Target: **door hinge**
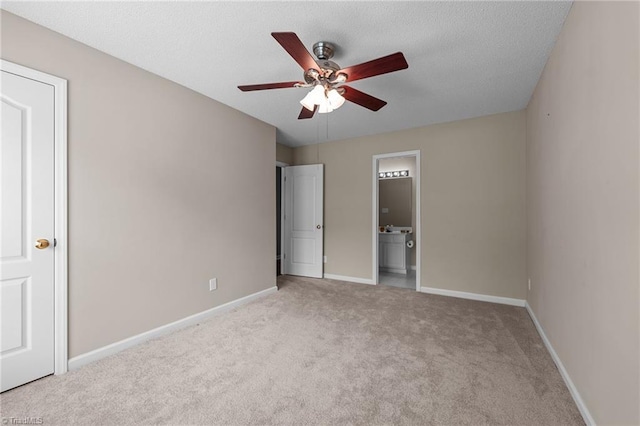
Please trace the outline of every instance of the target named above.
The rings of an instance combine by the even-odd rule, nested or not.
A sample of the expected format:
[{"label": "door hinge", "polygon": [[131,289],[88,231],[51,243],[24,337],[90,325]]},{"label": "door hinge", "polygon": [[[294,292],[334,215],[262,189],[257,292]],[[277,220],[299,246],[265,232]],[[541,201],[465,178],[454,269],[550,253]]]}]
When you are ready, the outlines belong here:
[{"label": "door hinge", "polygon": [[53,241],[53,246],[56,247],[57,245],[57,240],[55,237]]}]

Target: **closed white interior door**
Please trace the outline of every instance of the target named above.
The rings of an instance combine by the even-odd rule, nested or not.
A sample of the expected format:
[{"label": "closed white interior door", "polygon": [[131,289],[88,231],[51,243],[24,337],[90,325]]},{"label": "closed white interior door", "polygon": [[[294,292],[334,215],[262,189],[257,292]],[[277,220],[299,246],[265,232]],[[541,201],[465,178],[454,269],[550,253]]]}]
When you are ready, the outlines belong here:
[{"label": "closed white interior door", "polygon": [[323,278],[323,165],[317,165],[293,166],[285,168],[285,216],[284,220],[285,238],[284,254],[285,258],[285,274],[312,277]]},{"label": "closed white interior door", "polygon": [[0,328],[1,336],[0,348],[1,392],[50,374],[54,372],[54,128],[54,86],[2,71],[0,91],[1,104],[0,181]]}]

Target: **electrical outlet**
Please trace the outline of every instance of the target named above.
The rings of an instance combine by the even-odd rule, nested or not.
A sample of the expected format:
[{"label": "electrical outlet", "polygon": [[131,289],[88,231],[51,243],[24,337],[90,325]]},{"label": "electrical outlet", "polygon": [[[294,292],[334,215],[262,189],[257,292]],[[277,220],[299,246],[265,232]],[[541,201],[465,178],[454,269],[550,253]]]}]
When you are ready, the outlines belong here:
[{"label": "electrical outlet", "polygon": [[210,291],[213,291],[217,289],[217,278],[213,278],[209,280],[209,287]]},{"label": "electrical outlet", "polygon": [[531,280],[529,277],[528,282],[528,289],[530,292],[531,288]]},{"label": "electrical outlet", "polygon": [[323,256],[323,263],[325,263],[326,265],[327,261],[327,256]]}]

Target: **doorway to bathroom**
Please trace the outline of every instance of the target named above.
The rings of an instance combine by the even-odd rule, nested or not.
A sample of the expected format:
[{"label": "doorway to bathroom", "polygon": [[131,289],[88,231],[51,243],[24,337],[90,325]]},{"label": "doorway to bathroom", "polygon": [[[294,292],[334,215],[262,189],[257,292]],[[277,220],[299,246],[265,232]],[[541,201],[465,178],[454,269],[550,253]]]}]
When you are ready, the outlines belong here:
[{"label": "doorway to bathroom", "polygon": [[283,171],[289,164],[277,161],[276,162],[276,179],[275,183],[276,187],[276,258],[276,276],[281,275],[283,270],[282,265],[282,250],[283,230],[282,226],[284,211],[284,200],[282,196],[282,191],[284,180],[284,175]]},{"label": "doorway to bathroom", "polygon": [[373,275],[375,284],[420,290],[420,151],[407,151],[373,155],[372,215],[374,227],[372,234]]}]

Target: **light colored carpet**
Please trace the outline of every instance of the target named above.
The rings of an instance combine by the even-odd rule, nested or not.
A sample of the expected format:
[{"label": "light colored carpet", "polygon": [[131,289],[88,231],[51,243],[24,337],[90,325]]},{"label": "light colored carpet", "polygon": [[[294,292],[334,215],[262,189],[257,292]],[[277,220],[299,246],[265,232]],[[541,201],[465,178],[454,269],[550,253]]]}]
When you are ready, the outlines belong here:
[{"label": "light colored carpet", "polygon": [[520,308],[417,293],[411,290],[281,276],[279,292],[170,335],[145,343],[62,376],[51,376],[1,394],[2,417],[43,417],[44,424],[218,424],[222,425],[383,424],[509,424],[584,424],[572,399],[524,308]]}]

